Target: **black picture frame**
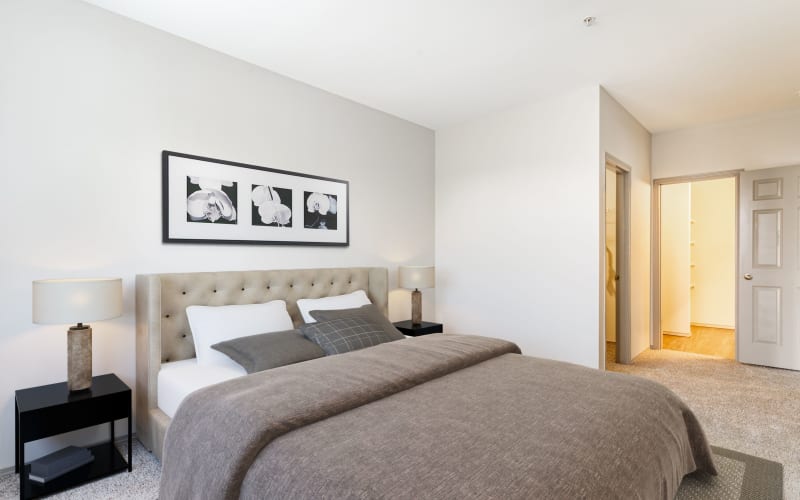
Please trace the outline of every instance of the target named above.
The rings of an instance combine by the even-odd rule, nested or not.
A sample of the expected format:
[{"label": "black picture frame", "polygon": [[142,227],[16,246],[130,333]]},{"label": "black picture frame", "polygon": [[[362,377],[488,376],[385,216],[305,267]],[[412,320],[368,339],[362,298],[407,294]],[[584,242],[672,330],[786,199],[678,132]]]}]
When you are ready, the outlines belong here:
[{"label": "black picture frame", "polygon": [[[297,246],[350,246],[349,181],[167,150],[162,150],[162,242],[182,244],[290,245]],[[261,221],[254,221],[262,212],[259,203],[265,206]],[[281,204],[280,193],[291,206]]]}]

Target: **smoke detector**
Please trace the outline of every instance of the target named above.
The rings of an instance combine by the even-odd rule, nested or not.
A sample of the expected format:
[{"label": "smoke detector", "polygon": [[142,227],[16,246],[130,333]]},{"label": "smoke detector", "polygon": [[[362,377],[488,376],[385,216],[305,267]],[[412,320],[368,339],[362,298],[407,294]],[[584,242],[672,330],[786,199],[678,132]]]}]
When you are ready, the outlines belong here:
[{"label": "smoke detector", "polygon": [[596,21],[596,17],[592,16],[588,16],[583,19],[583,22],[586,27],[591,27]]}]

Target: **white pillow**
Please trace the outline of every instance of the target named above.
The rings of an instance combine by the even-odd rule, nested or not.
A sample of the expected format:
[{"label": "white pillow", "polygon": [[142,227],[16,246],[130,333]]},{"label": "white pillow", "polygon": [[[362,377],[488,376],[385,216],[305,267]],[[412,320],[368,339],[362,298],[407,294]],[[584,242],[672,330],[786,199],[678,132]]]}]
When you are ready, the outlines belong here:
[{"label": "white pillow", "polygon": [[286,308],[286,303],[282,300],[275,300],[266,303],[247,305],[209,306],[188,306],[186,311],[193,337],[198,365],[220,365],[239,366],[234,361],[224,354],[211,348],[213,344],[241,337],[279,331],[290,330],[294,328],[293,323]]},{"label": "white pillow", "polygon": [[303,319],[306,323],[313,323],[317,321],[309,315],[310,311],[319,310],[334,310],[356,308],[364,305],[371,304],[371,302],[363,290],[359,290],[349,294],[327,297],[316,299],[301,299],[297,300],[297,305]]}]

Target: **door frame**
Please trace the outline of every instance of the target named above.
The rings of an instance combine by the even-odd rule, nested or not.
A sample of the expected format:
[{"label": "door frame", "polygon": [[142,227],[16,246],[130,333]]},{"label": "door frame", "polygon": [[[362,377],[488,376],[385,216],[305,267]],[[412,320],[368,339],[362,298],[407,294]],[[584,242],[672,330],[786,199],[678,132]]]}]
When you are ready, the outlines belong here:
[{"label": "door frame", "polygon": [[617,283],[616,310],[616,362],[622,364],[630,364],[632,360],[631,351],[631,298],[630,285],[631,281],[630,266],[630,229],[631,219],[630,215],[631,197],[631,168],[611,155],[606,154],[602,177],[601,215],[602,223],[600,232],[602,240],[600,247],[601,276],[600,285],[600,366],[607,370],[606,349],[606,290],[605,286],[606,260],[605,248],[606,242],[606,170],[613,170],[617,175],[616,214],[617,240],[616,249],[617,273],[620,277]]},{"label": "door frame", "polygon": [[[743,169],[657,179],[652,180],[651,213],[651,327],[650,337],[651,349],[658,350],[663,348],[661,329],[661,254],[660,250],[661,236],[661,186],[671,184],[687,183],[726,178],[734,178],[735,214],[735,267],[734,271],[735,279],[735,327],[738,339],[739,281],[738,282],[739,268],[740,180],[740,174]],[[735,356],[738,361],[739,342],[735,341]]]}]

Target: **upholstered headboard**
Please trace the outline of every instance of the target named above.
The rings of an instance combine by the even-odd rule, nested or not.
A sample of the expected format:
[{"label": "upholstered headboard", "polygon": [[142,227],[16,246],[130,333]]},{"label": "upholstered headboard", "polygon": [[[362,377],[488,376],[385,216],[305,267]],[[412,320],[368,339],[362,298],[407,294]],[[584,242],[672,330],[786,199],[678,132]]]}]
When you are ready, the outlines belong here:
[{"label": "upholstered headboard", "polygon": [[136,418],[138,438],[160,458],[162,438],[170,419],[158,408],[157,393],[157,379],[161,363],[195,358],[194,345],[185,310],[189,305],[225,305],[262,303],[279,299],[285,300],[295,326],[303,323],[295,301],[302,298],[317,298],[343,294],[365,289],[371,301],[386,314],[388,306],[388,272],[386,268],[325,268],[317,269],[185,273],[136,275],[136,369]]}]

